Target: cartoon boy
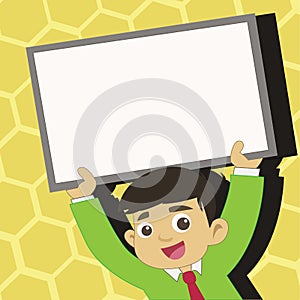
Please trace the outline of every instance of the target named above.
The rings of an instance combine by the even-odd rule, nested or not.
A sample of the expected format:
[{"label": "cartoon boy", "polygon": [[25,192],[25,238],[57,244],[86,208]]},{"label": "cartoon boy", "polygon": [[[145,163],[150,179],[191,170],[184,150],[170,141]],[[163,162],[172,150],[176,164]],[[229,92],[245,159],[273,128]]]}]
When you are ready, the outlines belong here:
[{"label": "cartoon boy", "polygon": [[222,192],[223,177],[213,172],[208,176],[198,172],[178,167],[168,167],[152,171],[135,180],[126,190],[120,202],[120,208],[127,214],[133,214],[134,229],[125,231],[125,240],[134,248],[137,258],[128,252],[116,235],[103,211],[99,200],[91,196],[96,186],[93,176],[87,169],[81,168],[79,172],[84,180],[77,189],[69,190],[72,200],[71,208],[81,232],[89,248],[96,258],[109,270],[122,279],[144,291],[149,299],[242,299],[227,276],[243,255],[252,237],[258,217],[263,193],[263,177],[258,177],[260,159],[249,161],[241,152],[244,143],[236,142],[232,150],[231,159],[236,168],[231,178],[228,194]]}]

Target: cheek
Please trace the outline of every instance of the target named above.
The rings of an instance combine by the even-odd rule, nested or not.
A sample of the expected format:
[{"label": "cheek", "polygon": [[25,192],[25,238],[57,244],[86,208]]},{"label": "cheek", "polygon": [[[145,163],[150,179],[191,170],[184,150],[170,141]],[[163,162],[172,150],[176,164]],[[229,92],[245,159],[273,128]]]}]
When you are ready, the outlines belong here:
[{"label": "cheek", "polygon": [[155,267],[159,267],[159,263],[158,263],[161,259],[161,255],[159,246],[157,244],[156,240],[151,237],[147,239],[139,238],[138,238],[135,243],[135,252],[138,258],[144,263],[151,266]]},{"label": "cheek", "polygon": [[140,257],[142,257],[146,256],[152,251],[153,245],[154,244],[153,237],[150,237],[146,239],[139,237],[138,236],[135,240],[135,246],[134,244],[136,254]]},{"label": "cheek", "polygon": [[209,228],[205,223],[198,219],[195,219],[197,220],[193,222],[191,227],[190,230],[183,234],[182,236],[186,242],[189,247],[191,247],[195,249],[206,249],[209,241],[209,235],[210,233]]}]

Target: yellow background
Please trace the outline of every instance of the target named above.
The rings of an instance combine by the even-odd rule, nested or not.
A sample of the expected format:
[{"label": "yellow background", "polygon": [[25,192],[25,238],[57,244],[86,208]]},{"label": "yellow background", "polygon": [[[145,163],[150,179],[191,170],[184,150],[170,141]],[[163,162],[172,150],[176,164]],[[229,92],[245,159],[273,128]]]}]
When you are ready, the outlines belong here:
[{"label": "yellow background", "polygon": [[[37,299],[41,300],[54,299],[146,299],[144,293],[120,280],[99,265],[89,252],[84,243],[69,209],[69,200],[65,192],[49,193],[29,73],[25,48],[29,46],[149,28],[254,12],[258,14],[276,12],[293,119],[299,148],[300,112],[300,0],[185,0],[181,1],[171,0],[160,1],[140,0],[0,0],[0,300]],[[264,299],[299,299],[300,262],[299,247],[300,195],[299,156],[282,160],[281,167],[281,175],[285,177],[284,195],[279,220],[271,242],[263,258],[250,274],[250,278]]]}]

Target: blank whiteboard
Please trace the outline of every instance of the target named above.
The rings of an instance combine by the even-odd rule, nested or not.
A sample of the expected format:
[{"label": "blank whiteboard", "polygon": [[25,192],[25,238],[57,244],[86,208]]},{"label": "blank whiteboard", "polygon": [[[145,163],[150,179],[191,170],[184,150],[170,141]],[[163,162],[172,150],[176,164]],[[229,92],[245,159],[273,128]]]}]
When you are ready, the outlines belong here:
[{"label": "blank whiteboard", "polygon": [[245,143],[244,153],[250,158],[276,156],[276,148],[255,16],[241,16],[107,36],[28,48],[28,56],[50,189],[52,191],[76,187],[78,178],[77,167],[84,166],[91,170],[99,182],[130,181],[151,168],[180,164],[190,168],[225,165],[229,163],[230,151],[235,141],[241,140]]}]

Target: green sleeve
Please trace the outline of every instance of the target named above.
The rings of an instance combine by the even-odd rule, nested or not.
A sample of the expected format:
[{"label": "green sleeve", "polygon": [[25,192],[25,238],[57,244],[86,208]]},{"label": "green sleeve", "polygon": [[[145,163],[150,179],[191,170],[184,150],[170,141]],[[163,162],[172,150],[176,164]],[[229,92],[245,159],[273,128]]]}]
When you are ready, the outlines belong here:
[{"label": "green sleeve", "polygon": [[153,281],[156,276],[156,270],[144,264],[131,254],[127,250],[120,241],[111,226],[102,208],[98,199],[97,198],[88,201],[84,201],[77,203],[71,204],[71,209],[84,239],[87,245],[90,250],[100,263],[117,276],[135,286],[142,288],[145,283],[149,280]]},{"label": "green sleeve", "polygon": [[227,274],[235,267],[245,252],[250,242],[255,229],[259,214],[263,195],[263,190],[264,178],[257,176],[251,176],[231,175],[230,186],[225,206],[222,213],[221,217],[227,221],[228,225],[228,233],[224,241],[217,245],[209,247],[210,257],[213,261],[214,269],[218,270],[218,272],[224,272]]}]

